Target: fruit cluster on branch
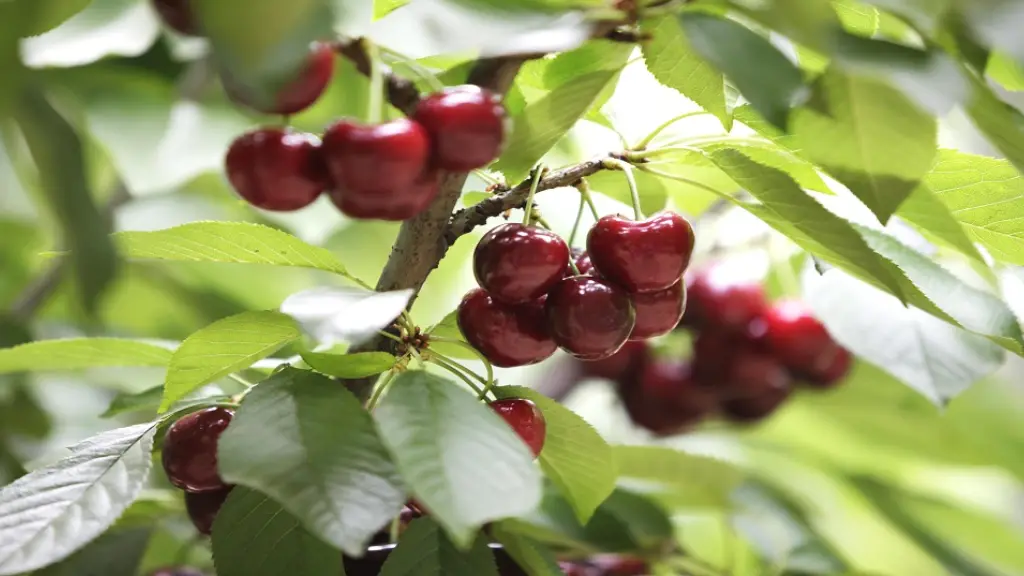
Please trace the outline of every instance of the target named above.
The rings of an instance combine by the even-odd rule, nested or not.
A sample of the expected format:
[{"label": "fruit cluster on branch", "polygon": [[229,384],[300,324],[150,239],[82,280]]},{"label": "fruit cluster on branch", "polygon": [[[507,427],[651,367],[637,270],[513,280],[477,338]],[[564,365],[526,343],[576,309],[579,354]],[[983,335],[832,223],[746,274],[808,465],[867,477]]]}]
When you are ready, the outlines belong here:
[{"label": "fruit cluster on branch", "polygon": [[162,451],[162,461],[165,472],[170,483],[185,492],[186,510],[196,529],[203,535],[210,535],[217,514],[233,488],[220,477],[217,466],[217,448],[219,437],[233,420],[234,410],[220,407],[212,407],[192,413],[179,419],[168,428]]}]

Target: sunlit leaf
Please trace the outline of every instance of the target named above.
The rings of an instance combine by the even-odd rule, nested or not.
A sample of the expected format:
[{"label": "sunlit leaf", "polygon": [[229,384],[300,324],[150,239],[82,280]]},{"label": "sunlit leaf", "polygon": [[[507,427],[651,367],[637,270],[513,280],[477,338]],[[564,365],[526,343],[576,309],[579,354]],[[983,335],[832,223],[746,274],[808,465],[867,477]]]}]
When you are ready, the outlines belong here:
[{"label": "sunlit leaf", "polygon": [[0,350],[0,373],[31,371],[45,371],[76,370],[97,367],[120,366],[168,366],[172,355],[172,351],[162,347],[134,340],[113,338],[75,338],[65,339],[42,340]]}]

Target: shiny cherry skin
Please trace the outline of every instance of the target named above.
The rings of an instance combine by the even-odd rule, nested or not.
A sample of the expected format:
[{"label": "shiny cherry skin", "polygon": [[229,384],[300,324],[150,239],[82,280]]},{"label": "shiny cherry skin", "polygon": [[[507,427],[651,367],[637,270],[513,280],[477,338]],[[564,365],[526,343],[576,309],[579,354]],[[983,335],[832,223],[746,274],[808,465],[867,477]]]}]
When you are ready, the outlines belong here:
[{"label": "shiny cherry skin", "polygon": [[220,490],[208,492],[195,493],[185,492],[185,499],[186,510],[193,524],[200,533],[206,535],[211,535],[214,522],[220,509],[226,500],[233,487],[229,486]]},{"label": "shiny cherry skin", "polygon": [[[576,266],[579,271],[579,275],[586,275],[597,276],[593,269],[593,265],[588,254],[581,248],[570,248],[570,259]],[[574,271],[571,265],[566,267],[565,277],[571,277],[577,275],[575,269]]]},{"label": "shiny cherry skin", "polygon": [[290,115],[298,113],[311,106],[325,91],[333,75],[335,54],[330,44],[317,42],[312,48],[303,67],[277,93],[272,103],[265,104],[254,101],[243,87],[227,76],[222,76],[222,84],[228,97],[240,104],[262,113],[276,115]]},{"label": "shiny cherry skin", "polygon": [[422,213],[438,195],[440,188],[440,173],[435,170],[427,170],[413,183],[390,194],[384,194],[373,191],[366,192],[350,190],[345,192],[332,188],[328,193],[331,200],[342,213],[354,218],[390,221],[403,221]]},{"label": "shiny cherry skin", "polygon": [[693,251],[694,233],[690,223],[677,213],[662,212],[642,221],[633,221],[621,216],[606,216],[600,219],[589,232],[587,242],[587,251],[596,270],[604,277],[621,286],[631,293],[649,293],[667,289],[679,281],[688,265]]},{"label": "shiny cherry skin", "polygon": [[546,421],[543,414],[533,401],[526,399],[516,398],[493,401],[489,406],[505,420],[516,433],[527,445],[535,457],[539,456],[543,448],[546,437]]},{"label": "shiny cherry skin", "polygon": [[217,468],[217,446],[219,437],[231,422],[234,414],[232,410],[220,407],[212,407],[189,414],[178,420],[169,427],[163,444],[162,457],[163,466],[169,480],[174,486],[189,492],[202,492],[223,490],[227,486],[219,475]]},{"label": "shiny cherry skin", "polygon": [[683,316],[686,304],[686,290],[685,285],[681,280],[669,288],[662,291],[631,295],[636,312],[636,321],[635,326],[630,336],[630,340],[645,340],[667,334],[675,329]]},{"label": "shiny cherry skin", "polygon": [[784,365],[771,355],[758,352],[744,352],[737,355],[733,361],[728,377],[723,386],[718,387],[722,413],[730,420],[737,422],[754,422],[765,418],[774,412],[792,393],[792,377]]},{"label": "shiny cherry skin", "polygon": [[432,162],[437,168],[448,171],[465,172],[487,166],[500,155],[504,141],[506,129],[506,113],[499,96],[485,89],[471,85],[446,88],[423,98],[418,104],[412,118],[423,126],[430,135],[432,146]]},{"label": "shiny cherry skin", "polygon": [[766,310],[763,316],[765,327],[765,339],[772,353],[794,372],[801,373],[813,373],[827,367],[834,359],[839,346],[832,338],[823,324],[816,318],[808,305],[800,300],[786,299],[775,303]]},{"label": "shiny cherry skin", "polygon": [[812,371],[800,373],[799,375],[811,388],[827,389],[832,388],[841,383],[848,374],[852,366],[853,356],[849,351],[841,347],[837,347],[832,350],[831,356],[827,362],[823,361]]},{"label": "shiny cherry skin", "polygon": [[715,392],[699,384],[694,377],[691,365],[681,360],[651,358],[641,368],[633,380],[620,388],[620,394],[626,409],[634,423],[660,436],[674,435],[690,429],[715,411],[717,404],[717,397]]},{"label": "shiny cherry skin", "polygon": [[205,576],[204,573],[196,569],[182,566],[183,567],[169,567],[157,569],[156,571],[150,573],[149,576]]},{"label": "shiny cherry skin", "polygon": [[727,268],[717,265],[711,265],[699,271],[688,279],[687,291],[688,301],[684,322],[689,326],[705,327],[738,332],[748,332],[750,323],[765,315],[769,306],[762,286],[756,283],[736,280]]},{"label": "shiny cherry skin", "polygon": [[557,347],[548,329],[543,299],[519,305],[509,305],[498,302],[484,289],[474,289],[466,294],[459,306],[457,316],[458,325],[468,343],[484,355],[493,365],[501,367],[513,367],[534,364],[551,356]]},{"label": "shiny cherry skin", "polygon": [[314,202],[328,186],[326,171],[323,160],[320,140],[312,134],[300,133],[278,128],[262,128],[240,136],[230,146],[227,153],[225,163],[228,180],[239,195],[255,207],[271,211],[294,211],[305,207]]},{"label": "shiny cherry skin", "polygon": [[154,8],[163,22],[171,28],[184,35],[199,35],[199,30],[191,8],[191,0],[153,0],[152,3]]},{"label": "shiny cherry skin", "polygon": [[602,569],[605,576],[643,576],[650,573],[650,569],[646,561],[640,558],[616,555],[599,555],[591,560],[592,564]]},{"label": "shiny cherry skin", "polygon": [[630,373],[638,369],[646,359],[648,354],[647,345],[642,341],[628,341],[619,351],[604,359],[590,361],[578,360],[584,375],[591,377],[608,379],[614,382],[619,382]]},{"label": "shiny cherry skin", "polygon": [[579,276],[564,279],[554,286],[548,295],[545,308],[549,329],[555,342],[569,354],[585,360],[598,360],[610,357],[621,349],[626,342],[635,324],[635,311],[629,294],[619,287],[601,279],[584,276]]},{"label": "shiny cherry skin", "polygon": [[533,301],[546,294],[564,275],[570,256],[569,248],[563,239],[554,233],[540,228],[514,223],[506,223],[492,229],[483,236],[475,248],[473,263],[474,274],[479,285],[490,293],[495,299],[508,304],[516,304]]}]

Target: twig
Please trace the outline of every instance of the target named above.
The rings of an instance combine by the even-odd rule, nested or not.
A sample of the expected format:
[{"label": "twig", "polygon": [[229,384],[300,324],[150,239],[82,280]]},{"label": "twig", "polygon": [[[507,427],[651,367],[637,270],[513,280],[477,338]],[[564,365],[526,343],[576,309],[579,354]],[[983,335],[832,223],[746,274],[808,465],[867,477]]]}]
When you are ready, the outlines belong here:
[{"label": "twig", "polygon": [[[395,107],[408,115],[412,114],[421,96],[414,83],[393,73],[391,69],[383,64],[380,65],[381,72],[384,76],[388,100]],[[340,41],[334,43],[335,51],[351,61],[358,71],[369,78],[372,71],[372,62],[362,41],[358,40]]]}]

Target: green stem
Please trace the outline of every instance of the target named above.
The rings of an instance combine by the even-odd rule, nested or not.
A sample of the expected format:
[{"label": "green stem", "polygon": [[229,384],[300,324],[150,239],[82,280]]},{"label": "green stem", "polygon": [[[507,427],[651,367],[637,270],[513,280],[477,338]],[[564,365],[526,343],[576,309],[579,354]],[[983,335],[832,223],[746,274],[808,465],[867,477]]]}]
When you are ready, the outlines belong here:
[{"label": "green stem", "polygon": [[705,155],[704,151],[698,148],[681,145],[676,146],[668,146],[656,148],[648,150],[640,150],[628,152],[626,155],[630,161],[634,161],[644,159],[654,158],[670,154],[676,152],[685,151]]},{"label": "green stem", "polygon": [[401,338],[395,335],[385,331],[381,330],[382,331],[378,331],[378,335],[386,338],[401,344],[405,343]]},{"label": "green stem", "polygon": [[248,389],[252,388],[256,385],[243,377],[235,373],[231,373],[227,375],[231,379],[243,385]]},{"label": "green stem", "polygon": [[702,110],[700,111],[693,111],[679,115],[668,120],[657,127],[632,148],[635,150],[641,150],[645,148],[660,134],[672,125],[682,120],[692,117],[710,114],[707,112]]},{"label": "green stem", "polygon": [[486,380],[488,385],[494,381],[493,368],[491,362],[484,355],[469,344],[465,342],[458,340],[444,337],[430,336],[430,340],[433,341],[456,345],[464,348],[472,352],[484,364],[487,375]]},{"label": "green stem", "polygon": [[568,239],[568,244],[571,248],[574,244],[586,205],[585,197],[581,194],[579,205],[575,220]]},{"label": "green stem", "polygon": [[580,193],[582,197],[586,202],[590,209],[595,221],[600,219],[600,214],[590,194],[590,190],[588,182],[584,179],[582,179],[574,186]]},{"label": "green stem", "polygon": [[397,543],[399,538],[399,534],[401,523],[401,516],[399,515],[394,518],[391,523],[389,531],[389,538],[392,543]]},{"label": "green stem", "polygon": [[484,390],[479,384],[475,382],[457,367],[454,363],[447,360],[442,356],[436,353],[432,353],[430,361],[454,374],[463,381],[477,394],[479,398],[483,399]]},{"label": "green stem", "polygon": [[367,122],[371,124],[377,124],[381,122],[383,114],[384,78],[381,67],[380,56],[380,51],[377,45],[368,39],[362,38],[362,42],[365,48],[370,64],[371,69],[367,118]]},{"label": "green stem", "polygon": [[645,172],[664,178],[681,182],[710,192],[722,197],[728,198],[728,195],[712,187],[697,181],[658,170],[657,170],[645,165],[640,165],[639,169]]},{"label": "green stem", "polygon": [[551,225],[541,216],[536,214],[532,217],[535,222],[539,224],[544,228],[548,230],[552,230]]},{"label": "green stem", "polygon": [[524,225],[529,226],[532,222],[532,215],[534,198],[544,171],[543,165],[538,165],[533,170],[530,190],[525,206]]},{"label": "green stem", "polygon": [[367,411],[373,411],[386,390],[389,386],[397,373],[394,369],[383,375],[378,382],[366,406]]},{"label": "green stem", "polygon": [[627,180],[630,191],[635,220],[639,221],[643,219],[643,215],[641,207],[639,192],[633,172],[633,166],[627,162],[614,158],[610,158],[603,161],[606,167],[623,171]]}]

